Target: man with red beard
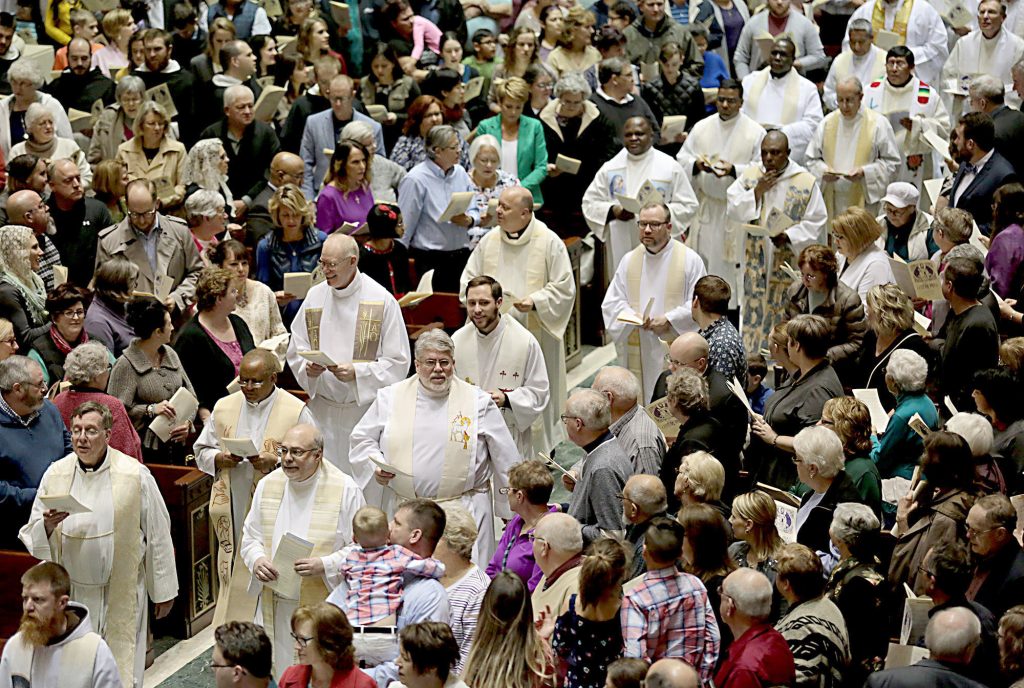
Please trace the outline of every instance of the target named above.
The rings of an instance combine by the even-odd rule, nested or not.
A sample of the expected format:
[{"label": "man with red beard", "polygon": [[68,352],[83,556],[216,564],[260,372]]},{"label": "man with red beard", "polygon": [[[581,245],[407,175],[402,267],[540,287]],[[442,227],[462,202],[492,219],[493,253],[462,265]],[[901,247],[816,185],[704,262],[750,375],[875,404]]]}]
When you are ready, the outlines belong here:
[{"label": "man with red beard", "polygon": [[122,684],[113,655],[104,640],[93,631],[87,607],[69,600],[70,578],[63,566],[52,562],[41,562],[27,571],[21,578],[23,613],[18,632],[5,644],[0,662],[0,685],[36,688],[120,688]]}]

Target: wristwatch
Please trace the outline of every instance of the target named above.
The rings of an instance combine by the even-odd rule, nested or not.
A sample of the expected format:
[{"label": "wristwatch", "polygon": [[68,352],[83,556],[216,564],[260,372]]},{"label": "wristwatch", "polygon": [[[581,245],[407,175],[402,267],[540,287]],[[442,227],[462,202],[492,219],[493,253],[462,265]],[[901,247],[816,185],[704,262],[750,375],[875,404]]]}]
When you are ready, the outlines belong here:
[{"label": "wristwatch", "polygon": [[149,403],[146,407],[146,413],[148,417],[152,417],[155,415],[154,412],[154,405]]}]

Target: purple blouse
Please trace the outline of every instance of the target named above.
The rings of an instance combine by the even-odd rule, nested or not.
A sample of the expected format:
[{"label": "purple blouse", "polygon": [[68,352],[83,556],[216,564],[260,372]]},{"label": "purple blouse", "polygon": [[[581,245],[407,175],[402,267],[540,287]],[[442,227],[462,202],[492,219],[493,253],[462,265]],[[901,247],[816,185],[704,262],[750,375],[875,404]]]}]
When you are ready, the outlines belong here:
[{"label": "purple blouse", "polygon": [[339,228],[346,222],[351,222],[361,226],[366,222],[367,216],[373,205],[373,197],[370,188],[366,187],[352,191],[347,194],[332,185],[328,184],[323,187],[316,202],[316,227],[325,233],[330,234]]},{"label": "purple blouse", "polygon": [[236,376],[239,374],[240,366],[243,357],[243,353],[239,341],[225,342],[216,337],[204,326],[200,322],[200,326],[209,337],[228,358],[233,365]]},{"label": "purple blouse", "polygon": [[[531,594],[539,582],[543,574],[541,570],[534,560],[532,544],[528,536],[533,530],[523,532],[524,520],[517,513],[508,523],[497,546],[496,552],[486,567],[486,572],[489,577],[493,578],[503,570],[508,570],[514,573],[527,582]],[[558,511],[558,507],[552,504],[547,513]]]},{"label": "purple blouse", "polygon": [[1017,293],[1010,293],[1014,287],[1020,288],[1020,272],[1024,263],[1024,230],[1021,226],[1013,224],[1000,231],[992,240],[985,262],[986,269],[991,279],[993,288],[1002,298],[1018,298]]}]

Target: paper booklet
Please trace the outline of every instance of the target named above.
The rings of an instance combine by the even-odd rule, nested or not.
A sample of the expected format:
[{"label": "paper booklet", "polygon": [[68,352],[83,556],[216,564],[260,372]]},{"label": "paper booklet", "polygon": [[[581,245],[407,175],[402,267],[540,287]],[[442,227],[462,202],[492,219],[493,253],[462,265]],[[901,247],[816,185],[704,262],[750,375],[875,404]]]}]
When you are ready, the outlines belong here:
[{"label": "paper booklet", "polygon": [[387,107],[377,104],[371,104],[366,106],[367,114],[377,122],[384,122],[389,114]]},{"label": "paper booklet", "polygon": [[330,5],[330,13],[336,24],[340,27],[351,27],[351,19],[350,10],[348,4],[331,0]]},{"label": "paper booklet", "polygon": [[149,101],[154,101],[163,107],[169,118],[173,119],[177,117],[178,113],[168,87],[166,83],[162,83],[145,91],[144,96],[144,100]]},{"label": "paper booklet", "polygon": [[902,37],[897,33],[882,29],[874,32],[874,44],[882,50],[887,50],[897,45],[901,45],[903,41]]},{"label": "paper booklet", "polygon": [[802,275],[800,271],[791,266],[788,262],[784,261],[781,265],[780,268],[784,273],[794,281],[798,281],[802,280]]},{"label": "paper booklet", "polygon": [[294,569],[295,561],[309,558],[314,548],[314,544],[289,532],[283,535],[277,546],[273,559],[273,565],[278,573],[278,579],[264,584],[284,598],[296,601],[299,597],[302,578]]},{"label": "paper booklet", "polygon": [[219,439],[223,450],[235,456],[245,458],[258,456],[259,452],[251,437],[234,438],[230,436]]},{"label": "paper booklet", "polygon": [[576,175],[578,173],[581,165],[581,161],[558,153],[555,163],[557,169],[565,173]]},{"label": "paper booklet", "polygon": [[754,39],[758,47],[760,54],[760,59],[764,62],[768,62],[775,39],[771,36],[763,35]]},{"label": "paper booklet", "polygon": [[328,368],[335,366],[336,364],[330,356],[323,352],[318,350],[312,351],[303,351],[297,352],[299,356],[308,361],[322,366]]},{"label": "paper booklet", "polygon": [[905,602],[900,635],[900,643],[903,645],[920,646],[924,644],[925,630],[929,620],[928,613],[933,606],[933,602],[931,598],[924,596],[919,597],[915,595],[909,585],[904,582],[904,591],[907,596]]},{"label": "paper booklet", "polygon": [[313,273],[305,272],[285,272],[283,278],[283,291],[292,295],[297,299],[304,299],[312,285]]},{"label": "paper booklet", "polygon": [[927,424],[920,415],[919,413],[915,413],[908,422],[908,426],[923,439],[925,439],[931,431]]},{"label": "paper booklet", "polygon": [[415,290],[407,293],[401,297],[398,301],[400,307],[412,306],[418,304],[433,294],[432,280],[434,272],[433,269],[423,274]]},{"label": "paper booklet", "polygon": [[281,101],[285,94],[285,88],[274,85],[265,86],[254,104],[253,115],[255,120],[267,123],[271,122],[277,113]]},{"label": "paper booklet", "polygon": [[62,265],[53,265],[54,287],[58,286],[67,282],[69,273],[67,267]]},{"label": "paper booklet", "polygon": [[481,95],[485,80],[482,76],[471,78],[466,84],[463,97],[464,102],[468,102],[477,98]]},{"label": "paper booklet", "polygon": [[944,180],[941,178],[936,178],[934,179],[924,180],[923,185],[924,189],[929,200],[928,208],[933,211],[935,204],[940,196],[942,187]]},{"label": "paper booklet", "polygon": [[931,320],[922,314],[914,310],[914,327],[915,331],[922,335],[928,334],[930,330]]},{"label": "paper booklet", "polygon": [[678,436],[680,425],[678,420],[671,414],[667,397],[663,397],[646,406],[645,410],[666,438]]},{"label": "paper booklet", "polygon": [[661,136],[663,142],[670,142],[674,141],[677,135],[685,133],[687,119],[687,115],[666,115],[663,119],[661,126]]},{"label": "paper booklet", "polygon": [[659,70],[658,63],[656,62],[649,63],[641,62],[639,69],[641,78],[643,81],[648,83],[656,80],[659,75]]},{"label": "paper booklet", "polygon": [[616,317],[618,321],[642,327],[649,317],[654,304],[654,299],[653,297],[649,299],[642,316],[638,316],[633,313],[628,313],[620,314]]},{"label": "paper booklet", "polygon": [[948,410],[951,415],[957,415],[958,411],[949,395],[945,395],[943,399],[944,406]]},{"label": "paper booklet", "polygon": [[625,210],[637,216],[646,204],[656,204],[666,202],[663,196],[649,179],[640,186],[635,197],[627,196],[623,194],[616,194],[616,198],[620,206]]},{"label": "paper booklet", "polygon": [[452,218],[465,213],[469,208],[475,195],[474,192],[454,192],[451,196],[448,206],[437,219],[437,222],[449,222]]},{"label": "paper booklet", "polygon": [[883,114],[888,120],[894,132],[906,131],[901,121],[910,117],[909,111],[905,110],[900,110]]},{"label": "paper booklet", "polygon": [[928,130],[923,133],[923,138],[935,152],[939,154],[944,160],[952,160],[949,149],[949,142],[932,130]]},{"label": "paper booklet", "polygon": [[727,380],[727,386],[730,390],[741,402],[747,410],[749,415],[753,415],[754,412],[747,397],[746,392],[742,384],[735,377],[731,380]]},{"label": "paper booklet", "polygon": [[86,513],[92,513],[91,509],[80,502],[70,494],[54,495],[45,495],[39,494],[39,501],[47,508],[60,512],[65,512],[71,515]]},{"label": "paper booklet", "polygon": [[565,476],[570,478],[575,481],[576,478],[566,469],[556,462],[548,455],[542,452],[538,452],[538,457],[547,465],[554,468]]},{"label": "paper booklet", "polygon": [[755,224],[744,224],[743,226],[747,233],[753,236],[774,237],[781,234],[796,224],[792,219],[778,208],[773,206],[768,214],[763,225]]},{"label": "paper booklet", "polygon": [[175,417],[173,421],[164,415],[157,415],[148,427],[164,442],[168,441],[173,428],[181,425],[195,417],[199,404],[194,394],[185,387],[180,387],[168,401],[175,411]]},{"label": "paper booklet", "polygon": [[880,435],[884,433],[888,425],[889,415],[884,408],[881,403],[878,390],[874,388],[868,388],[864,389],[854,389],[853,392],[854,397],[866,405],[869,411],[873,430],[875,434]]},{"label": "paper booklet", "polygon": [[413,476],[409,473],[400,469],[389,463],[382,457],[379,458],[375,456],[371,455],[369,457],[372,463],[383,471],[398,476],[402,476],[412,478]]},{"label": "paper booklet", "polygon": [[931,260],[925,259],[908,263],[896,254],[888,259],[898,286],[912,299],[919,299],[931,301],[943,299],[942,290],[937,267]]},{"label": "paper booklet", "polygon": [[776,501],[785,503],[795,507],[800,507],[800,499],[791,493],[761,482],[756,482],[757,489],[764,491]]}]

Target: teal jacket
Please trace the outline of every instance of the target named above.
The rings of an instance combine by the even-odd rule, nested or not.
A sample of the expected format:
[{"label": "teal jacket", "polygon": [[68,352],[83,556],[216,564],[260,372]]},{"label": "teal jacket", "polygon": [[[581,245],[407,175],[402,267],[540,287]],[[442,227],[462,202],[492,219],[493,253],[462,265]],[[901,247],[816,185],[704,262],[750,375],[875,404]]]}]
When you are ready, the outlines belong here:
[{"label": "teal jacket", "polygon": [[[535,205],[539,206],[544,202],[540,187],[547,174],[548,155],[542,126],[539,120],[524,115],[520,117],[517,154],[518,177],[521,185],[531,191]],[[491,134],[501,142],[501,115],[496,115],[480,122],[475,135]]]},{"label": "teal jacket", "polygon": [[882,478],[903,477],[908,479],[912,478],[913,470],[918,463],[923,451],[923,440],[907,423],[917,412],[932,431],[938,429],[938,415],[934,405],[927,395],[922,393],[910,395],[901,394],[897,398],[895,408],[884,433],[878,437],[878,443],[871,452],[871,458],[875,463]]}]

